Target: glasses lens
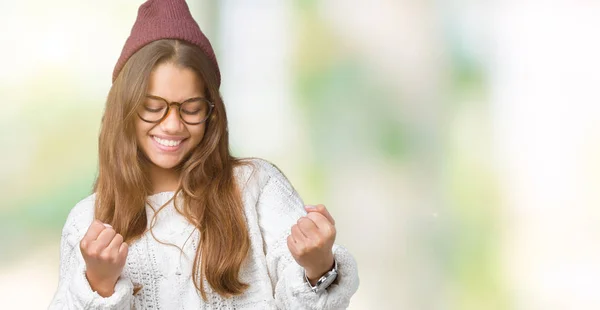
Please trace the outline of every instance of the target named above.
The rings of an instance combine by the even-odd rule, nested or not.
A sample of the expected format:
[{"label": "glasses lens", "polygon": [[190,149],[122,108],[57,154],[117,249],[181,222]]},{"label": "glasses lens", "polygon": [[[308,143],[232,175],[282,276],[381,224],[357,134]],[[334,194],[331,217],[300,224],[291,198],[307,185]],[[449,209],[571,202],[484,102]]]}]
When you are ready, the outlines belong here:
[{"label": "glasses lens", "polygon": [[190,123],[198,123],[202,122],[207,119],[209,112],[209,106],[208,102],[202,99],[195,99],[197,100],[188,101],[184,103],[181,107],[181,116],[185,122]]},{"label": "glasses lens", "polygon": [[139,112],[139,116],[146,121],[155,122],[159,121],[163,117],[167,110],[167,106],[166,102],[160,99],[152,98],[147,98],[143,105],[140,108]]}]

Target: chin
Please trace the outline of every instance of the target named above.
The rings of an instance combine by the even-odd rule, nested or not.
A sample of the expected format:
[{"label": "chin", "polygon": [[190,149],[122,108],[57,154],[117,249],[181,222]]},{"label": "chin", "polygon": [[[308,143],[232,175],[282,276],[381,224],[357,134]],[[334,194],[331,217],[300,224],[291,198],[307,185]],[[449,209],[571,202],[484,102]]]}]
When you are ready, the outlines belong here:
[{"label": "chin", "polygon": [[174,159],[151,158],[151,162],[156,166],[160,168],[168,170],[168,169],[172,169],[179,165],[182,161],[182,159],[172,160]]}]

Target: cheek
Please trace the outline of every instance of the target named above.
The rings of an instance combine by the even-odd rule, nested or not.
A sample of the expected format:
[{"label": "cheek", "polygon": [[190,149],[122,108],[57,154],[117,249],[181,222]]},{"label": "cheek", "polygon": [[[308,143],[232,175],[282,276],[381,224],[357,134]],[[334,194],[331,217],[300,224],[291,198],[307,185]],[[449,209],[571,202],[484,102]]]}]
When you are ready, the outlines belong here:
[{"label": "cheek", "polygon": [[152,127],[151,125],[145,122],[138,120],[135,125],[136,131],[136,136],[138,143],[139,144],[143,144],[148,135],[147,135],[149,131]]},{"label": "cheek", "polygon": [[205,125],[200,125],[202,126],[198,126],[188,127],[188,130],[190,134],[191,139],[194,141],[194,144],[198,144],[202,139],[205,133]]}]

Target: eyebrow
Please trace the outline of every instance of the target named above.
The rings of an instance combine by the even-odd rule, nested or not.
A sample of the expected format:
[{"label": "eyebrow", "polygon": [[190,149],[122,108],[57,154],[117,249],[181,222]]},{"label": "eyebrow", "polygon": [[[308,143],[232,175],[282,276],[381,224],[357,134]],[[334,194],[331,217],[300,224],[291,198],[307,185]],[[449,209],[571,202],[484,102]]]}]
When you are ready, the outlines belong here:
[{"label": "eyebrow", "polygon": [[159,99],[164,101],[168,103],[184,103],[197,100],[207,100],[206,98],[202,97],[193,97],[185,100],[181,102],[174,101],[170,101],[166,99],[159,96],[148,94],[146,94],[147,99],[148,98],[155,99]]}]

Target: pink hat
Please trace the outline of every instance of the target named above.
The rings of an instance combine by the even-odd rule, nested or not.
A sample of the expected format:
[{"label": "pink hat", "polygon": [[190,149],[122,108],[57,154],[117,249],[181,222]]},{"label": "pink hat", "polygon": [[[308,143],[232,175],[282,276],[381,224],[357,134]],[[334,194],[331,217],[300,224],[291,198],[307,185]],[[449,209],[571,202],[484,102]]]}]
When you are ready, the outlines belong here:
[{"label": "pink hat", "polygon": [[219,86],[221,80],[219,68],[214,52],[210,43],[193,18],[187,5],[184,0],[148,0],[139,7],[138,16],[115,67],[113,73],[112,81],[114,82],[128,59],[136,52],[144,46],[151,42],[162,39],[177,39],[182,40],[199,47],[209,60],[213,62],[216,68],[217,79]]}]

